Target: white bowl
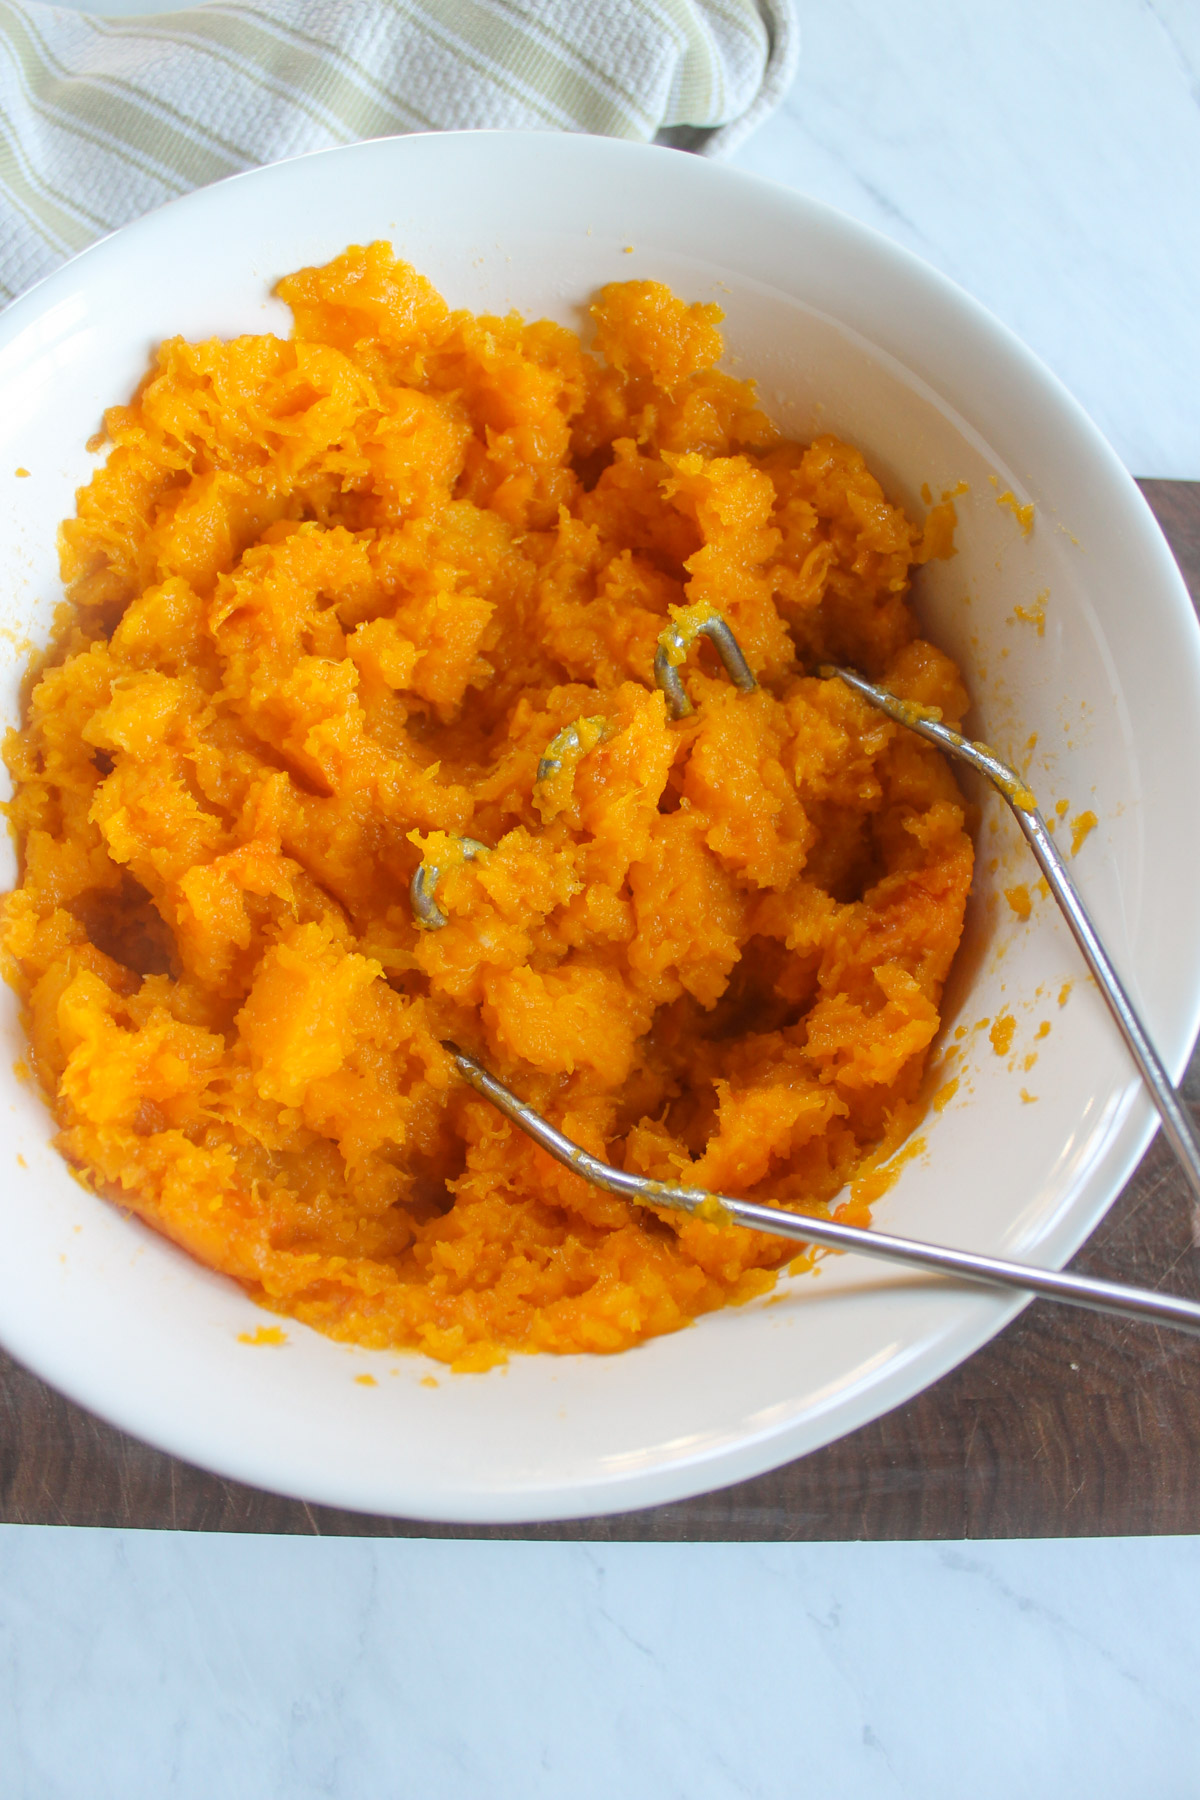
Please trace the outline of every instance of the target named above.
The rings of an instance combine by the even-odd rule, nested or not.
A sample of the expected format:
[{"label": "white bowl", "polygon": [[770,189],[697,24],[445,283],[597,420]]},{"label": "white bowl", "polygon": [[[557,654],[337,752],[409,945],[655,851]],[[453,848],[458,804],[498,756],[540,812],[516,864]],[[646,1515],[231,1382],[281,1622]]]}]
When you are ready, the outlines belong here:
[{"label": "white bowl", "polygon": [[[119,233],[65,266],[0,318],[0,552],[5,720],[17,720],[24,640],[43,641],[58,593],[54,530],[95,462],[84,449],[104,406],[130,394],[160,337],[288,328],[269,291],[280,274],[385,236],[460,306],[552,316],[577,326],[591,292],[612,278],[653,277],[725,308],[729,367],[758,377],[767,407],[796,436],[831,428],[862,448],[889,492],[920,512],[920,484],[938,491],[965,479],[956,558],[923,571],[917,587],[926,631],[964,666],[976,702],[975,731],[1011,755],[1039,736],[1029,773],[1042,798],[1100,815],[1074,872],[1174,1074],[1181,1072],[1199,1020],[1200,944],[1194,904],[1200,855],[1200,633],[1171,557],[1138,491],[1088,419],[1033,356],[966,295],[894,245],[802,196],[679,153],[573,136],[458,134],[371,142],[278,165],[193,194]],[[309,1500],[428,1519],[505,1522],[566,1517],[666,1502],[772,1468],[885,1412],[951,1368],[1012,1318],[1021,1301],[844,1257],[780,1285],[776,1295],[613,1358],[520,1358],[486,1375],[455,1376],[417,1356],[352,1351],[291,1323],[283,1348],[248,1347],[238,1336],[270,1321],[237,1290],[75,1183],[51,1146],[51,1122],[36,1091],[6,1073],[0,1135],[0,1342],[72,1398],[142,1438],[214,1471]],[[984,802],[979,877],[946,1032],[1010,1008],[1018,1021],[1012,1054],[997,1057],[983,1029],[966,1033],[956,1096],[922,1131],[925,1144],[875,1211],[881,1226],[1059,1267],[1098,1222],[1148,1145],[1153,1118],[1120,1042],[1051,903],[1020,925],[999,890],[1036,875],[995,797]],[[0,1006],[10,1062],[23,1053],[17,1007],[7,990]],[[1047,589],[1044,636],[1013,615]],[[1028,538],[999,492],[1037,506]]]}]

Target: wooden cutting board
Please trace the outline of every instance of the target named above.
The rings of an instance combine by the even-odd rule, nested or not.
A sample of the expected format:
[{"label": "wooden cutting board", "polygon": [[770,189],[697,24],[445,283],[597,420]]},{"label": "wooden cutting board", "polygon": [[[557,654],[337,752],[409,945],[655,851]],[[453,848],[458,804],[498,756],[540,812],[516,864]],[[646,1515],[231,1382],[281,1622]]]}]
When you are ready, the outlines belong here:
[{"label": "wooden cutting board", "polygon": [[[322,1534],[620,1540],[911,1539],[1200,1532],[1200,1343],[1177,1334],[1036,1304],[973,1358],[908,1404],[835,1444],[751,1482],[672,1506],[562,1525],[482,1529],[378,1519],[286,1500],[198,1471],[111,1428],[68,1402],[0,1352],[0,1521],[11,1523]],[[1073,1268],[1153,1287],[1161,1285],[1200,1301],[1200,1218],[1162,1140],[1157,1138],[1128,1187]],[[1200,606],[1200,482],[1144,481],[1143,486]],[[1200,1055],[1193,1058],[1184,1091],[1195,1113],[1200,1097]]]}]

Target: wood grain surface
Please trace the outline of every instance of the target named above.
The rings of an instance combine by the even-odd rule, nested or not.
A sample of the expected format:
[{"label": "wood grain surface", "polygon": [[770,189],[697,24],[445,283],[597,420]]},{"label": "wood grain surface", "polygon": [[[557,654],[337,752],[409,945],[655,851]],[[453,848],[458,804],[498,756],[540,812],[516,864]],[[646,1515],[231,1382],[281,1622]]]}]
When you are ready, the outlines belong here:
[{"label": "wood grain surface", "polygon": [[[1181,1335],[1035,1304],[988,1346],[916,1399],[835,1444],[758,1479],[682,1503],[638,1513],[526,1528],[461,1528],[370,1517],[286,1500],[202,1472],[98,1422],[0,1353],[0,1521],[21,1523],[323,1534],[613,1540],[890,1539],[1186,1533],[1200,1530],[1200,1347]],[[1200,1219],[1160,1137],[1073,1268],[1200,1298]],[[1142,482],[1200,606],[1200,482]],[[1195,1117],[1200,1113],[1200,1061],[1195,1056],[1184,1089]]]}]

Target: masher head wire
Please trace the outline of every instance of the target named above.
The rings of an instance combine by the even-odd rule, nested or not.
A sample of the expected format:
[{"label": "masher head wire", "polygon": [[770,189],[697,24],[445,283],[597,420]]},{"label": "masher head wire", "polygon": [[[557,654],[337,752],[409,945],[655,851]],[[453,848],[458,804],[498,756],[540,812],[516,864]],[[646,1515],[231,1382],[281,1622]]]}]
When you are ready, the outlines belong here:
[{"label": "masher head wire", "polygon": [[[415,871],[410,884],[410,902],[418,924],[425,929],[440,929],[448,923],[447,916],[436,903],[434,895],[443,871],[439,866],[428,864],[423,860]],[[471,861],[488,854],[489,847],[474,838],[463,837],[458,840],[463,861]]]},{"label": "masher head wire", "polygon": [[757,681],[733,632],[720,613],[713,609],[699,618],[683,617],[675,621],[660,634],[654,664],[655,681],[665,694],[672,718],[679,719],[690,714],[694,709],[682,682],[680,667],[689,649],[699,636],[707,637],[714,645],[731,680],[740,691],[749,692],[757,687]]}]

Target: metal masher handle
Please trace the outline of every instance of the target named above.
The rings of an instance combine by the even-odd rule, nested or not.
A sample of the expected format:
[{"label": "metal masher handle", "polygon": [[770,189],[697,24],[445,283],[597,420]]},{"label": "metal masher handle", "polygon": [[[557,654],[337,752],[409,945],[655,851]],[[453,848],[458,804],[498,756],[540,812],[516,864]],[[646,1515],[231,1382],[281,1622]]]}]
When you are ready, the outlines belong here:
[{"label": "metal masher handle", "polygon": [[1013,1289],[1081,1308],[1176,1328],[1200,1337],[1200,1304],[1123,1284],[1032,1267],[974,1253],[937,1246],[704,1191],[666,1183],[618,1169],[598,1159],[556,1129],[536,1111],[515,1096],[473,1058],[452,1045],[446,1046],[464,1079],[559,1162],[595,1186],[639,1203],[680,1210],[713,1224],[732,1223],[780,1237],[873,1256],[960,1277],[976,1283]]},{"label": "metal masher handle", "polygon": [[1147,1085],[1162,1122],[1164,1132],[1181,1165],[1194,1197],[1200,1202],[1200,1151],[1192,1124],[1140,1018],[1097,933],[1043,817],[1021,776],[984,745],[973,742],[916,707],[842,667],[821,669],[821,675],[835,675],[868,702],[955,757],[968,763],[988,778],[1007,801],[1025,837]]}]

